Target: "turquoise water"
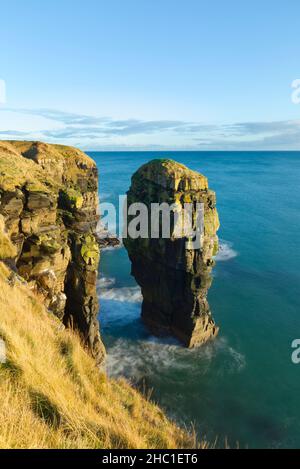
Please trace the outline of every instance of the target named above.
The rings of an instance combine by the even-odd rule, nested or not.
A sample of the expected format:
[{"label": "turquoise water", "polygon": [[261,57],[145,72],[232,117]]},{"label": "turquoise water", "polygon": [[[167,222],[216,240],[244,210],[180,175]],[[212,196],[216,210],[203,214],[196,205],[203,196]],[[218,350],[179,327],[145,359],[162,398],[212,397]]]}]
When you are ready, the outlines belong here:
[{"label": "turquoise water", "polygon": [[108,351],[108,371],[113,376],[123,375],[137,383],[143,382],[154,390],[153,397],[171,416],[188,425],[192,422],[200,436],[205,436],[211,441],[217,437],[220,447],[226,438],[230,446],[253,447],[300,447],[300,366],[291,362],[291,341],[300,337],[300,250],[298,245],[300,229],[300,153],[284,152],[219,152],[127,153],[90,153],[97,163],[100,171],[100,195],[102,200],[116,202],[119,194],[124,194],[130,185],[130,176],[143,163],[156,157],[170,157],[209,177],[210,187],[216,191],[221,224],[219,235],[222,241],[222,249],[214,273],[214,282],[208,296],[214,318],[220,327],[220,334],[215,342],[196,350],[185,350],[172,339],[161,340],[151,337],[140,322],[140,292],[130,274],[130,265],[125,249],[103,251],[99,289],[102,298],[100,318],[103,338]]}]

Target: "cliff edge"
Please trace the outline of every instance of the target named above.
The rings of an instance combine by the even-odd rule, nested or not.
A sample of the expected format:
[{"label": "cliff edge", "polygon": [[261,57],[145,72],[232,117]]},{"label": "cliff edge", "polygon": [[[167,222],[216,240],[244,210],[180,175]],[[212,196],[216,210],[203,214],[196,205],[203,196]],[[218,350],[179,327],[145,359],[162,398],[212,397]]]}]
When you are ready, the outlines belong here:
[{"label": "cliff edge", "polygon": [[100,338],[97,316],[98,310],[98,302],[96,292],[96,282],[100,251],[94,235],[98,219],[98,174],[95,162],[82,152],[74,148],[58,145],[52,145],[39,142],[1,141],[0,149],[0,258],[24,279],[49,310],[54,314],[66,325],[70,325],[80,331],[98,364],[103,361],[104,348]]}]

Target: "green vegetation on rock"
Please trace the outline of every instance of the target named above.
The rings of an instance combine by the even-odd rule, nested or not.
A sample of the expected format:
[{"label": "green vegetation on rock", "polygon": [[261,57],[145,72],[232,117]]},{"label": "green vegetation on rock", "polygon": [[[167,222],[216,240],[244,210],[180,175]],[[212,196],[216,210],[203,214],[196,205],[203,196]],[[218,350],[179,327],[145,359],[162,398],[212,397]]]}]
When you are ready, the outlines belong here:
[{"label": "green vegetation on rock", "polygon": [[81,209],[83,205],[83,197],[80,191],[73,188],[67,188],[62,190],[61,189],[60,196],[61,204],[62,208],[65,208],[71,210],[77,209]]},{"label": "green vegetation on rock", "polygon": [[95,239],[96,238],[92,235],[87,235],[81,238],[81,255],[84,261],[87,265],[97,266],[99,261],[100,254],[100,250],[99,245]]}]

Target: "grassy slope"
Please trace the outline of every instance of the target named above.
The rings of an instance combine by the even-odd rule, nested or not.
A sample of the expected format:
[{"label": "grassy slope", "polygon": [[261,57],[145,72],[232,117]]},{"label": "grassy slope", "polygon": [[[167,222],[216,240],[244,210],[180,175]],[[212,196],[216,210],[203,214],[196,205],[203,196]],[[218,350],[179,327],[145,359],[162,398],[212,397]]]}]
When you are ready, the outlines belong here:
[{"label": "grassy slope", "polygon": [[0,261],[0,335],[6,343],[7,361],[0,365],[0,448],[7,448],[141,448],[159,448],[194,447],[194,437],[181,430],[168,420],[160,409],[148,401],[124,381],[110,380],[96,368],[93,360],[83,348],[79,338],[71,330],[65,330],[59,321],[48,313],[29,290],[18,278],[13,279],[10,271]]},{"label": "grassy slope", "polygon": [[[80,339],[74,332],[64,329],[62,325],[54,316],[49,314],[30,290],[27,284],[16,277],[0,260],[0,336],[6,343],[6,362],[0,365],[0,448],[186,448],[195,446],[195,438],[179,428],[169,421],[158,407],[148,401],[123,380],[118,381],[109,379],[95,367],[95,363],[81,344]],[[31,151],[31,142],[0,142],[0,187],[8,191],[28,184],[44,191],[51,190],[55,185],[55,181],[50,178],[46,182],[39,166],[29,159],[22,158],[20,152]],[[5,231],[3,216],[0,220],[0,259],[15,257],[15,249]],[[85,157],[79,150],[58,146],[52,147],[46,146],[47,153],[63,152],[70,158]],[[95,164],[86,157],[85,165]]]}]

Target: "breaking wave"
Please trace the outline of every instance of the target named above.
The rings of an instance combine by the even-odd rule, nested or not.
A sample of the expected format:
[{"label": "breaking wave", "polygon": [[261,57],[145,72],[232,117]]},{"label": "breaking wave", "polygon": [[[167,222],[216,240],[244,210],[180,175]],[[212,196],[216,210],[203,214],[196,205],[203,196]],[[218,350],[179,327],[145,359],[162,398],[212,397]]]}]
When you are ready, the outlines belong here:
[{"label": "breaking wave", "polygon": [[232,248],[233,244],[227,241],[221,240],[220,239],[219,251],[215,257],[216,261],[227,261],[238,256],[238,253]]},{"label": "breaking wave", "polygon": [[110,288],[105,290],[101,292],[102,299],[109,300],[113,300],[121,302],[138,303],[142,302],[142,297],[140,288],[138,287],[122,287],[120,288]]},{"label": "breaking wave", "polygon": [[101,296],[101,300],[113,300],[119,302],[137,303],[141,303],[142,299],[142,295],[141,292],[140,287],[136,286],[132,287],[114,287],[115,283],[115,279],[111,278],[103,277],[98,280],[98,291]]},{"label": "breaking wave", "polygon": [[191,350],[183,348],[175,339],[169,338],[163,339],[150,336],[148,338],[137,340],[129,340],[128,338],[120,337],[108,348],[108,352],[106,364],[108,374],[113,377],[118,377],[123,376],[133,381],[139,381],[145,378],[150,379],[158,374],[165,377],[165,380],[169,376],[187,375],[187,379],[198,380],[201,376],[212,373],[220,376],[238,373],[246,366],[246,361],[244,355],[229,346],[225,338],[216,339],[214,343],[208,344],[200,348]]},{"label": "breaking wave", "polygon": [[101,277],[98,279],[98,283],[97,287],[102,290],[101,291],[107,288],[111,287],[115,284],[115,280],[114,278],[106,277]]}]

